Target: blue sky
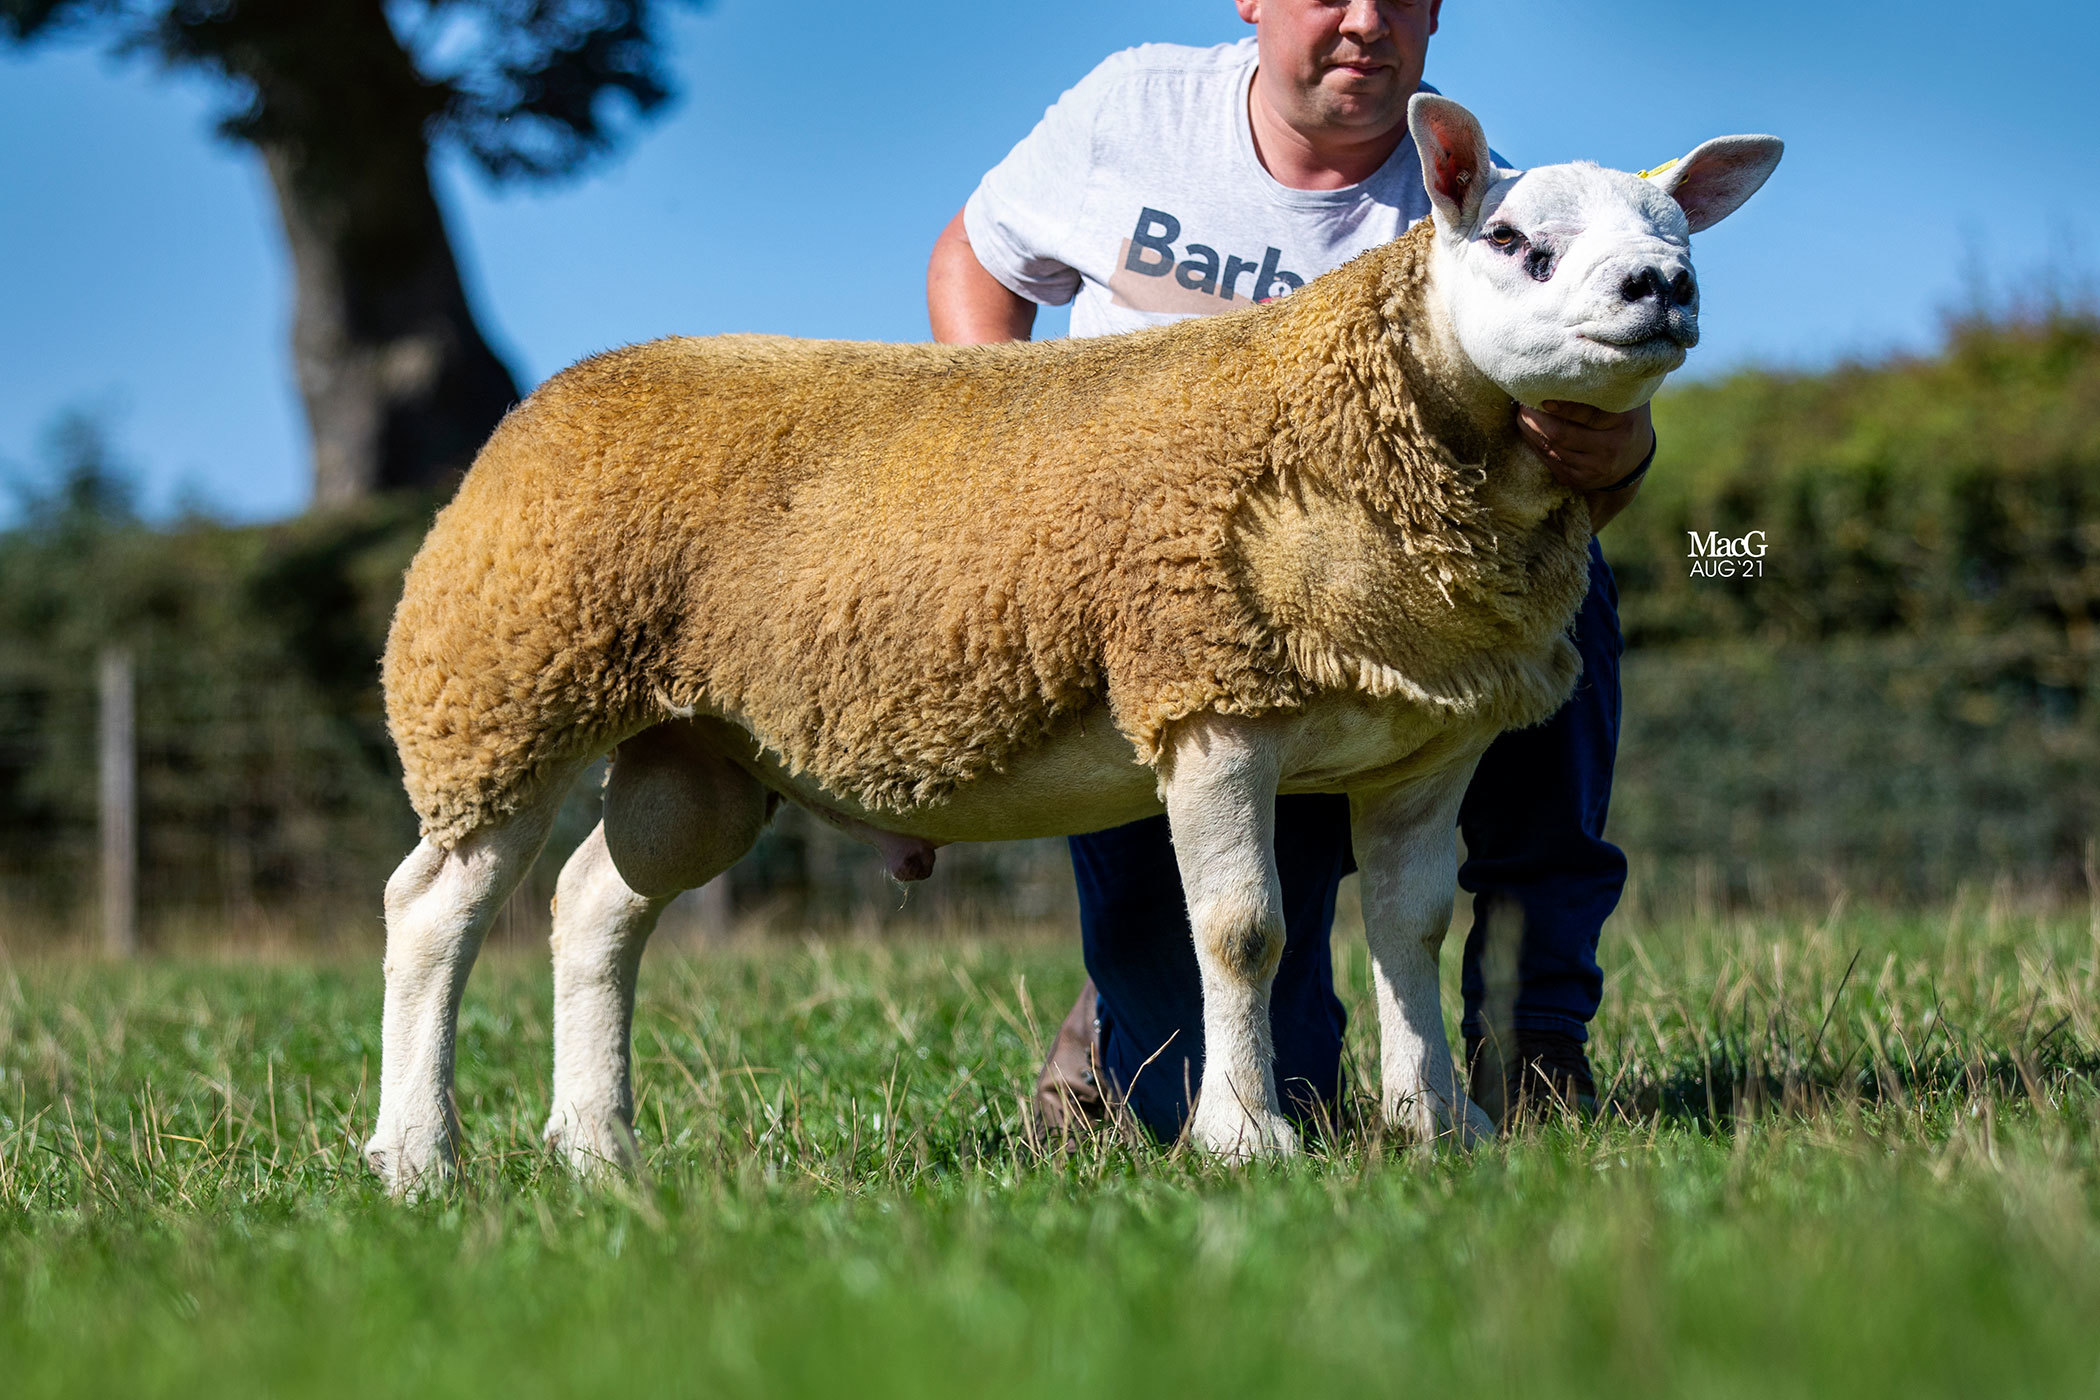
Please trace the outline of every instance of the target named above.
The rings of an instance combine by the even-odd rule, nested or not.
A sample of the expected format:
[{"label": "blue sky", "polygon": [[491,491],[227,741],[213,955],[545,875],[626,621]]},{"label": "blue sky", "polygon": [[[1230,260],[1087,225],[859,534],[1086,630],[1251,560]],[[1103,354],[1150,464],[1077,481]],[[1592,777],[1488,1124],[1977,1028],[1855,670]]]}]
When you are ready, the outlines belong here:
[{"label": "blue sky", "polygon": [[[1931,344],[1939,315],[1978,274],[2002,293],[2091,279],[2100,232],[2100,109],[2089,68],[2100,51],[2100,5],[2064,3],[1990,7],[1970,3],[1708,4],[1686,0],[1448,1],[1428,76],[1477,112],[1498,149],[1525,165],[1582,157],[1639,169],[1727,131],[1772,131],[1788,140],[1787,160],[1758,199],[1698,242],[1707,334],[1690,371],[1707,375],[1746,363],[1808,364]],[[718,0],[668,26],[683,101],[596,174],[553,188],[492,190],[457,163],[440,163],[439,182],[484,329],[527,384],[603,347],[663,335],[746,330],[878,339],[924,338],[923,265],[931,240],[976,182],[1060,92],[1108,51],[1149,39],[1211,44],[1247,34],[1227,0],[1065,0],[1050,27],[1034,6]],[[242,519],[287,515],[307,500],[304,428],[288,362],[289,274],[266,182],[251,154],[211,137],[214,90],[73,41],[0,59],[0,466],[27,468],[61,410],[102,416],[157,512],[189,499]]]}]

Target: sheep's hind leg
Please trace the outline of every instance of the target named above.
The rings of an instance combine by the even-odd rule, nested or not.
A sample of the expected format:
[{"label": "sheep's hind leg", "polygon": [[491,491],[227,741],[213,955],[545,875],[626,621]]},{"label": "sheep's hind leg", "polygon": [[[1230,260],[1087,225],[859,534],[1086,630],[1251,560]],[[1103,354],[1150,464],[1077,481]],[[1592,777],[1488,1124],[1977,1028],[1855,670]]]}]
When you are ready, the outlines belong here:
[{"label": "sheep's hind leg", "polygon": [[566,864],[557,883],[553,924],[555,1056],[552,1105],[545,1138],[580,1174],[633,1170],[640,1161],[634,1133],[630,1041],[636,982],[642,952],[664,909],[682,891],[699,886],[728,868],[751,847],[766,819],[767,795],[757,781],[711,750],[690,726],[670,723],[623,743],[614,759],[606,790],[604,818]]},{"label": "sheep's hind leg", "polygon": [[567,782],[554,782],[535,806],[469,834],[449,851],[423,840],[389,879],[385,896],[387,934],[379,1114],[364,1155],[395,1196],[408,1196],[444,1183],[456,1173],[459,1126],[453,1092],[456,1029],[461,994],[488,926],[542,847]]},{"label": "sheep's hind leg", "polygon": [[1230,1161],[1296,1151],[1298,1135],[1282,1114],[1274,1074],[1268,999],[1284,944],[1281,889],[1274,856],[1274,816],[1279,764],[1275,751],[1256,724],[1213,717],[1193,723],[1177,733],[1162,772],[1168,815],[1192,927],[1202,986],[1204,1058],[1199,1094],[1188,1132],[1196,1146]]}]

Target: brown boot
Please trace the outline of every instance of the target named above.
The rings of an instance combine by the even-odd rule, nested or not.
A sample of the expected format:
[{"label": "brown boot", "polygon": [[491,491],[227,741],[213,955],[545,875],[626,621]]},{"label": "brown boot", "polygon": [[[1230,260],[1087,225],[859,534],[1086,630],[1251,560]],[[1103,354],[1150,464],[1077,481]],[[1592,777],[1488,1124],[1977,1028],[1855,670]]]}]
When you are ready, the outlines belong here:
[{"label": "brown boot", "polygon": [[1039,1146],[1052,1147],[1105,1123],[1108,1109],[1101,1089],[1099,1029],[1096,988],[1089,978],[1058,1031],[1038,1079],[1032,1099],[1032,1134]]},{"label": "brown boot", "polygon": [[1568,1111],[1582,1118],[1596,1115],[1598,1104],[1595,1082],[1582,1042],[1564,1031],[1515,1030],[1513,1046],[1505,1047],[1488,1038],[1465,1037],[1471,1098],[1504,1130],[1524,1120],[1539,1121]]}]

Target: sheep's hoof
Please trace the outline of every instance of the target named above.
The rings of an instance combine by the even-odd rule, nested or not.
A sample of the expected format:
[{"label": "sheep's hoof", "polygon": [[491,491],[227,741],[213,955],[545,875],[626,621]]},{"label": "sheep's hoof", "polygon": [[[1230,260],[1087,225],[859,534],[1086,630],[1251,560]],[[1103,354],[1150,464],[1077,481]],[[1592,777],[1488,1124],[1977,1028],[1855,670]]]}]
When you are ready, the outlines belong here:
[{"label": "sheep's hoof", "polygon": [[1189,1129],[1190,1140],[1206,1154],[1235,1165],[1260,1159],[1295,1155],[1299,1150],[1298,1134],[1293,1126],[1280,1115],[1267,1112],[1248,1113],[1234,1104],[1228,1112],[1206,1115],[1200,1102]]},{"label": "sheep's hoof", "polygon": [[561,1155],[575,1173],[585,1181],[634,1176],[640,1169],[640,1150],[631,1126],[616,1116],[557,1107],[549,1119],[543,1132],[548,1148]]},{"label": "sheep's hoof", "polygon": [[363,1155],[369,1167],[380,1177],[391,1197],[409,1203],[426,1196],[444,1193],[458,1178],[457,1160],[450,1134],[441,1129],[434,1134],[387,1130],[382,1126],[364,1146]]},{"label": "sheep's hoof", "polygon": [[1385,1106],[1388,1123],[1421,1142],[1445,1143],[1468,1149],[1495,1139],[1496,1129],[1491,1117],[1467,1096],[1459,1095],[1457,1109],[1444,1096],[1425,1088],[1398,1097]]}]

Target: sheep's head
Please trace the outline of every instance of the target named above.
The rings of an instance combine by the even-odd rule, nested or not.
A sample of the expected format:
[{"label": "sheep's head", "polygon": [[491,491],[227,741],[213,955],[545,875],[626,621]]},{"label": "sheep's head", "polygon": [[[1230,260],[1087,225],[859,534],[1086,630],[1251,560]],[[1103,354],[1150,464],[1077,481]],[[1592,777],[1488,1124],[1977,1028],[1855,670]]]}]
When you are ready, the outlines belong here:
[{"label": "sheep's head", "polygon": [[1782,142],[1771,136],[1727,136],[1708,141],[1683,158],[1643,177],[1582,162],[1518,171],[1494,167],[1479,123],[1463,106],[1439,95],[1417,94],[1408,113],[1436,223],[1435,281],[1459,348],[1477,369],[1519,402],[1534,406],[1552,398],[1623,412],[1646,401],[1698,340],[1698,288],[1690,257],[1689,236],[1719,222],[1757,191],[1781,159]]}]

